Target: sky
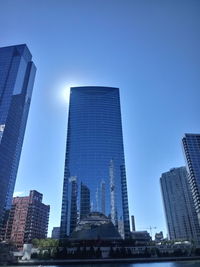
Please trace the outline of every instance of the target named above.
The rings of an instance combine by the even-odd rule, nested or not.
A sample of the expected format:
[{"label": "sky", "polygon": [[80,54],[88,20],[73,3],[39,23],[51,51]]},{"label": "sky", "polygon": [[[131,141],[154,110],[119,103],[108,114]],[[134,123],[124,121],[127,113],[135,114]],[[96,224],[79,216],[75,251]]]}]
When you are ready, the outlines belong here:
[{"label": "sky", "polygon": [[32,99],[15,189],[15,195],[28,195],[30,190],[36,189],[43,194],[43,202],[51,206],[49,226],[49,236],[54,226],[59,226],[60,220],[65,150],[67,131],[68,105],[68,94],[70,86],[83,86],[88,85],[111,86],[120,88],[122,119],[128,189],[129,207],[130,215],[135,215],[136,230],[145,230],[150,227],[156,227],[153,233],[163,230],[166,236],[166,226],[159,180],[162,173],[185,164],[181,143],[181,139],[185,133],[200,133],[200,87],[200,0],[194,0],[28,0],[0,0],[0,46],[5,46],[26,43],[31,51],[37,70]]}]

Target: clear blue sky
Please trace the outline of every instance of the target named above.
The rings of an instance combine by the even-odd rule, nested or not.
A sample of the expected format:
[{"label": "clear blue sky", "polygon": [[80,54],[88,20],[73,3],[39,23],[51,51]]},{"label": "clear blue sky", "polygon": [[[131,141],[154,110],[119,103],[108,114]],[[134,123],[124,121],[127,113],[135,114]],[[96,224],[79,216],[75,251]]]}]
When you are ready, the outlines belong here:
[{"label": "clear blue sky", "polygon": [[200,0],[194,0],[28,0],[0,0],[0,46],[26,43],[33,55],[33,59],[37,67],[37,72],[26,132],[15,191],[27,195],[30,189],[35,189],[44,194],[44,202],[51,205],[49,233],[53,226],[59,226],[61,204],[68,106],[63,92],[71,85],[95,85],[120,87],[125,152],[128,186],[130,214],[135,214],[137,230],[156,225],[158,231],[163,229],[166,234],[166,228],[159,182],[160,175],[171,168],[184,165],[184,159],[181,146],[181,139],[185,132],[200,133]]}]

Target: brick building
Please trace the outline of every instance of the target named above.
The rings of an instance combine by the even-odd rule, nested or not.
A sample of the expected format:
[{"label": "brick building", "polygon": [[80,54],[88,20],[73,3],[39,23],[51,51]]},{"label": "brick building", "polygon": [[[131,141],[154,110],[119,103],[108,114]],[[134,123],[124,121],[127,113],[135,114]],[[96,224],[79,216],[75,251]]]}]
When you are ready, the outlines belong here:
[{"label": "brick building", "polygon": [[48,224],[49,218],[49,214],[50,206],[42,203],[42,199],[43,195],[35,190],[31,190],[29,196],[23,197],[13,197],[12,207],[10,211],[5,234],[5,239],[13,241],[18,247],[22,247],[24,243],[29,243],[32,239],[37,238],[39,239],[47,237]]}]

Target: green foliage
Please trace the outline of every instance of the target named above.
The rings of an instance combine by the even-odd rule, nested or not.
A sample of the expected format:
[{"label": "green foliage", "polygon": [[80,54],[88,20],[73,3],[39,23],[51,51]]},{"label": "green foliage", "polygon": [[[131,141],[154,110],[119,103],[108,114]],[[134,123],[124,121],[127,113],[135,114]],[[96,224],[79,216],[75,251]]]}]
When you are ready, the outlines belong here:
[{"label": "green foliage", "polygon": [[46,239],[33,239],[32,242],[33,246],[37,248],[43,249],[54,248],[58,247],[59,243],[59,240],[48,238]]}]

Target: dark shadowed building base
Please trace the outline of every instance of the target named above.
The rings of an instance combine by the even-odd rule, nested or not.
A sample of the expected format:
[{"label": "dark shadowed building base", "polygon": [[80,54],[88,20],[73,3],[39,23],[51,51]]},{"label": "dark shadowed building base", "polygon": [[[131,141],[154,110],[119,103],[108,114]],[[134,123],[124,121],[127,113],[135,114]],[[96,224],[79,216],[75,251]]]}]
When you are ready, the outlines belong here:
[{"label": "dark shadowed building base", "polygon": [[86,240],[120,240],[122,239],[119,233],[116,228],[113,224],[110,219],[103,214],[99,212],[91,212],[91,213],[80,221],[75,229],[72,233],[69,238],[71,241]]}]

